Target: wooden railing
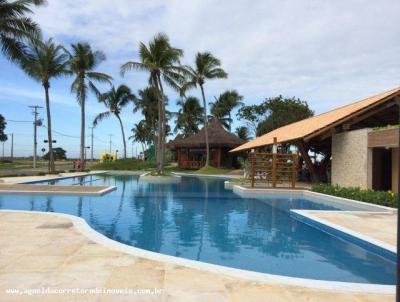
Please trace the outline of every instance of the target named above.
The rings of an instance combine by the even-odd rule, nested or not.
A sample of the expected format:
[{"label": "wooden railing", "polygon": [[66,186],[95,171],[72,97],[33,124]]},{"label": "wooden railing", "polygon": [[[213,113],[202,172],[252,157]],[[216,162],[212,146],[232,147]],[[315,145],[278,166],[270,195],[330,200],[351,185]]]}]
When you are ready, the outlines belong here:
[{"label": "wooden railing", "polygon": [[295,188],[297,176],[297,154],[267,153],[262,153],[250,152],[248,159],[249,164],[248,175],[251,182],[251,187],[254,187],[256,183],[270,184],[274,188],[276,187],[278,182],[289,182],[292,188]]}]

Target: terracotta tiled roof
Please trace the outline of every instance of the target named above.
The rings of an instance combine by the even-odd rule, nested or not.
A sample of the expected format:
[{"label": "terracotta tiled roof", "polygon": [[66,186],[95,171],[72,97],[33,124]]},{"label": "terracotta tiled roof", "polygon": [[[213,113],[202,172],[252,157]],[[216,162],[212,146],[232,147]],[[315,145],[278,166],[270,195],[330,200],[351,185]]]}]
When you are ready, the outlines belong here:
[{"label": "terracotta tiled roof", "polygon": [[389,100],[393,97],[400,94],[400,87],[388,91],[357,102],[338,108],[334,110],[299,121],[276,129],[242,145],[230,151],[233,152],[237,152],[269,145],[273,143],[273,137],[277,138],[278,143],[288,142],[303,138],[309,137],[318,132],[350,117],[362,111],[380,104]]}]

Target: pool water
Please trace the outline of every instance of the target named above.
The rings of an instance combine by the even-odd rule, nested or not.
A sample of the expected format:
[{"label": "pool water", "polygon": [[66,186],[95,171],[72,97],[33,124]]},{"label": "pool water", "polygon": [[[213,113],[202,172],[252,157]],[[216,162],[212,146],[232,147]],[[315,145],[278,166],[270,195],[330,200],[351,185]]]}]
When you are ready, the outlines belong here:
[{"label": "pool water", "polygon": [[78,179],[62,179],[56,184],[111,185],[117,186],[117,190],[103,196],[75,196],[0,194],[0,209],[25,210],[66,213],[84,218],[91,227],[110,238],[129,245],[148,250],[169,255],[258,272],[305,278],[336,281],[383,284],[395,284],[395,263],[389,260],[369,252],[353,244],[336,238],[300,222],[290,216],[289,209],[344,210],[342,205],[329,205],[301,198],[276,197],[262,198],[243,198],[224,188],[224,179],[183,177],[180,184],[154,184],[143,182],[136,176],[93,175]]}]

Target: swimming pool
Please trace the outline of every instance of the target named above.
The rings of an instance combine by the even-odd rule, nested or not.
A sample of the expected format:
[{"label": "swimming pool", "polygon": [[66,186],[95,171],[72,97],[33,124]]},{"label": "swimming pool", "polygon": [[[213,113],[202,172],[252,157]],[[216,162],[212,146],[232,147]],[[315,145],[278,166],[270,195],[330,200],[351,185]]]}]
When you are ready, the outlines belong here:
[{"label": "swimming pool", "polygon": [[[300,198],[277,197],[261,198],[243,198],[224,188],[224,179],[182,177],[181,183],[169,184],[160,184],[141,182],[137,176],[92,175],[81,179],[82,185],[116,185],[117,190],[103,196],[60,196],[0,194],[0,209],[28,210],[66,213],[84,218],[91,227],[110,238],[126,244],[151,251],[184,258],[259,272],[288,276],[323,280],[381,284],[395,284],[395,263],[365,250],[353,244],[336,238],[300,222],[290,216],[289,209],[348,210],[341,205],[330,205]],[[78,183],[73,178],[57,180],[56,184],[65,184]]]}]

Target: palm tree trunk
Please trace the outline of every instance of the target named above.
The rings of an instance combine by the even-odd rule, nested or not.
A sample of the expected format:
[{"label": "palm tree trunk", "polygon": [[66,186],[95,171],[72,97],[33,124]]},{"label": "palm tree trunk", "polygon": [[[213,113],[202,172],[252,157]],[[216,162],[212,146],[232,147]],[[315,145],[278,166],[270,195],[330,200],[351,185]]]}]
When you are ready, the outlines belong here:
[{"label": "palm tree trunk", "polygon": [[85,168],[85,160],[84,156],[85,142],[85,98],[83,95],[83,90],[81,93],[82,97],[81,102],[81,129],[80,148],[80,154],[81,166],[81,170],[82,172]]},{"label": "palm tree trunk", "polygon": [[208,133],[208,127],[207,112],[206,103],[203,85],[201,84],[200,86],[203,100],[204,118],[205,139],[206,141],[206,161],[205,166],[207,167],[209,166],[210,154],[209,146]]},{"label": "palm tree trunk", "polygon": [[124,152],[124,159],[126,159],[126,141],[124,131],[123,124],[121,119],[119,115],[120,114],[116,114],[116,116],[118,119],[120,124],[122,135],[123,140]]},{"label": "palm tree trunk", "polygon": [[49,150],[49,166],[48,168],[50,173],[54,173],[55,171],[54,157],[52,143],[52,133],[51,128],[52,130],[51,121],[50,105],[49,90],[49,83],[45,83],[44,85],[46,102],[47,123],[48,140]]},{"label": "palm tree trunk", "polygon": [[162,127],[161,138],[160,143],[161,141],[160,152],[161,150],[160,159],[160,173],[162,173],[164,168],[165,152],[165,138],[166,134],[165,111],[165,97],[161,80],[159,73],[157,76],[158,82],[160,88],[161,96],[161,123]]}]

